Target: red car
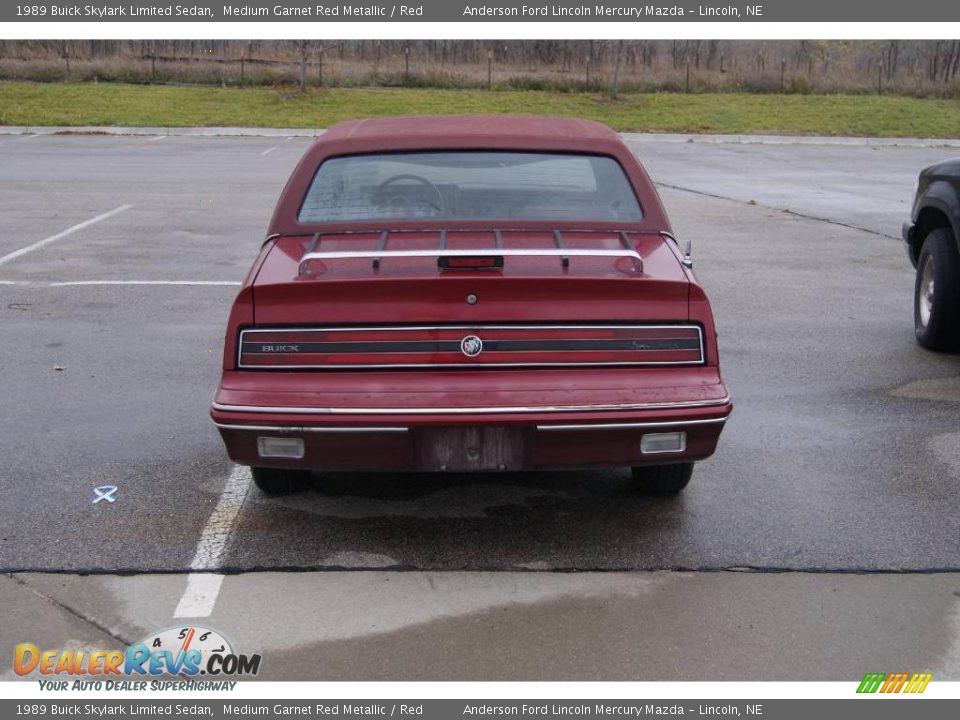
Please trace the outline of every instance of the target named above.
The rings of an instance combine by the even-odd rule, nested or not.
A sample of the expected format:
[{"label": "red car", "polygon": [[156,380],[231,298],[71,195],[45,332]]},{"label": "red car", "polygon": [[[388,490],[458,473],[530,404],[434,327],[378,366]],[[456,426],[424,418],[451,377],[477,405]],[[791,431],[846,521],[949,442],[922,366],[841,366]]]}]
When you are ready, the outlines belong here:
[{"label": "red car", "polygon": [[299,162],[278,201],[267,238],[233,306],[226,334],[222,378],[211,413],[233,461],[251,466],[256,485],[268,495],[293,491],[316,470],[385,471],[505,471],[630,466],[641,490],[678,493],[690,480],[694,462],[712,455],[732,404],[719,370],[715,328],[709,302],[691,269],[689,246],[679,246],[654,187],[639,162],[614,132],[599,123],[582,120],[501,116],[374,119],[341,123],[322,135]]}]

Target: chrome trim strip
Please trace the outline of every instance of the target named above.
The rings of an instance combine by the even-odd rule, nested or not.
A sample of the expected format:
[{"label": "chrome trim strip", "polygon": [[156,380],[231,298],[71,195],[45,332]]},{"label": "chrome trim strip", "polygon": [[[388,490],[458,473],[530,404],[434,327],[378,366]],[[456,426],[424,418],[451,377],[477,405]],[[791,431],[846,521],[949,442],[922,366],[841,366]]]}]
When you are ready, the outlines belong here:
[{"label": "chrome trim strip", "polygon": [[567,431],[637,429],[714,424],[722,424],[726,422],[728,417],[697,420],[671,421],[658,422],[614,423],[580,424],[558,425],[536,425],[538,431]]},{"label": "chrome trim strip", "polygon": [[442,256],[457,257],[506,256],[559,257],[628,257],[642,264],[642,258],[636,250],[618,249],[548,248],[539,249],[529,248],[510,248],[444,249],[439,247],[434,249],[351,251],[320,251],[307,253],[300,259],[300,265],[311,260],[338,259],[361,259],[365,258],[378,259],[393,257],[438,257]]},{"label": "chrome trim strip", "polygon": [[730,402],[730,395],[719,399],[700,401],[685,401],[657,403],[610,404],[555,406],[522,406],[455,408],[322,408],[228,405],[214,402],[212,406],[214,410],[227,412],[270,413],[283,414],[360,415],[370,414],[375,415],[427,415],[503,414],[549,412],[584,412],[605,411],[666,410],[678,408],[722,407]]},{"label": "chrome trim strip", "polygon": [[244,333],[251,332],[283,332],[287,331],[304,332],[345,332],[368,331],[411,331],[434,330],[473,330],[480,329],[503,330],[526,330],[530,329],[565,330],[648,329],[700,329],[699,325],[692,323],[679,324],[675,323],[661,323],[653,322],[622,324],[593,324],[588,322],[581,324],[492,324],[480,323],[469,325],[418,325],[414,326],[398,325],[372,326],[351,326],[335,327],[313,326],[304,327],[296,326],[270,326],[247,328],[240,332]]},{"label": "chrome trim strip", "polygon": [[279,426],[226,424],[214,422],[217,428],[233,430],[243,430],[263,432],[280,432],[289,433],[293,432],[312,433],[407,433],[410,428],[399,426],[362,427],[358,426],[342,427]]},{"label": "chrome trim strip", "polygon": [[463,370],[474,370],[484,368],[499,368],[522,367],[526,368],[575,367],[585,368],[594,367],[654,367],[676,365],[699,366],[703,361],[645,361],[643,362],[570,362],[566,363],[548,362],[516,363],[482,363],[410,364],[375,364],[331,365],[238,365],[238,369],[249,370],[292,370],[357,369],[412,369],[435,368],[455,368]]},{"label": "chrome trim strip", "polygon": [[[679,365],[703,365],[706,361],[703,327],[694,324],[560,325],[478,325],[446,325],[359,327],[266,327],[241,329],[237,349],[237,368],[261,370],[348,369],[379,368],[383,369],[430,368],[456,368],[467,369],[505,367],[633,367]],[[245,334],[284,332],[343,332],[458,330],[476,332],[487,330],[574,330],[578,329],[589,330],[632,329],[678,329],[682,330],[697,329],[700,347],[700,357],[698,361],[586,362],[485,363],[471,365],[467,363],[408,364],[394,364],[384,363],[337,365],[252,365],[241,362]]]},{"label": "chrome trim strip", "polygon": [[[454,227],[439,225],[431,227],[419,227],[385,228],[381,225],[374,225],[365,229],[324,229],[332,226],[336,227],[345,223],[312,223],[310,227],[319,228],[323,235],[377,235],[382,232],[401,234],[419,234],[437,233],[441,230],[451,233],[551,233],[556,227],[564,232],[577,233],[614,235],[621,231],[629,234],[654,235],[662,231],[651,228],[637,228],[634,223],[612,223],[610,228],[596,228],[560,225],[549,220],[531,221],[541,223],[540,227],[498,226],[480,225],[472,227],[462,225]],[[315,230],[309,230],[302,232],[284,233],[282,237],[300,237],[311,236]]]}]

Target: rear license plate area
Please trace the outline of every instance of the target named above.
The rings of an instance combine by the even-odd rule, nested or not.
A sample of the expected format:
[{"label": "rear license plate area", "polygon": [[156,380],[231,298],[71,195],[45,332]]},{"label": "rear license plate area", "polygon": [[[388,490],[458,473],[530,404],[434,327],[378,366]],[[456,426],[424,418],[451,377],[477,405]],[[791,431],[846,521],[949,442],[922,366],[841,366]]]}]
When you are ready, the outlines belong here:
[{"label": "rear license plate area", "polygon": [[522,428],[500,427],[442,427],[438,428],[422,428],[416,431],[416,444],[419,467],[425,470],[448,471],[512,470],[522,467],[524,454],[524,436]]}]

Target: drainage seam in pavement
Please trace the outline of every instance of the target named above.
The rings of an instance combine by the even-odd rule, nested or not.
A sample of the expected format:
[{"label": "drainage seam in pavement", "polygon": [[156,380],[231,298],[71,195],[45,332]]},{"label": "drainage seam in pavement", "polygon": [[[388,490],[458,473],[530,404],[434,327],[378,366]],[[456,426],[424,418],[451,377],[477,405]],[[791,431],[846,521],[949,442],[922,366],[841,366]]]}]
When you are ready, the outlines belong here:
[{"label": "drainage seam in pavement", "polygon": [[[495,566],[467,568],[436,568],[404,565],[368,566],[305,565],[301,566],[266,566],[207,568],[199,572],[231,576],[269,572],[284,573],[329,572],[388,572],[392,573],[413,572],[438,573],[568,574],[583,573],[652,573],[656,572],[689,573],[798,574],[875,575],[926,575],[960,573],[960,566],[948,566],[929,568],[866,568],[820,567],[798,568],[782,566],[711,566],[693,567],[681,566],[597,568],[591,567],[564,567],[541,569]],[[190,575],[198,572],[189,568],[175,569],[132,569],[128,568],[108,569],[54,569],[38,567],[0,570],[4,574],[23,584],[41,597],[59,605],[57,601],[47,597],[16,577],[23,574],[115,576],[120,577],[146,575]],[[78,615],[82,619],[100,628],[95,621]]]},{"label": "drainage seam in pavement", "polygon": [[[23,579],[12,573],[4,573],[19,586],[25,589],[42,600],[47,602],[85,623],[93,627],[114,640],[126,646],[132,645],[132,642],[94,619],[85,615],[79,611],[32,586]],[[70,573],[73,574],[83,574],[81,573]]]},{"label": "drainage seam in pavement", "polygon": [[744,201],[739,199],[661,182],[654,182],[656,186],[706,197],[734,202],[740,204],[763,208],[788,214],[805,219],[843,227],[864,232],[888,239],[900,240],[899,237],[859,226],[827,218],[810,215],[787,208],[780,208],[752,201]]}]

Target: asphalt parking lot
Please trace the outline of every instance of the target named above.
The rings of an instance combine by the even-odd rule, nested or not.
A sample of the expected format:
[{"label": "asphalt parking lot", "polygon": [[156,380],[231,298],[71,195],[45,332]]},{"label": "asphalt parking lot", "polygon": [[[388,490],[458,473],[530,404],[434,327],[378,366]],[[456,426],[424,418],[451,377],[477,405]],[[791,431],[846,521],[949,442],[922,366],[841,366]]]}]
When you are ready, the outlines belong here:
[{"label": "asphalt parking lot", "polygon": [[[558,656],[572,640],[556,638],[557,626],[594,640],[630,627],[617,646],[555,667],[564,678],[710,679],[721,659],[695,652],[706,634],[739,650],[723,677],[781,678],[790,672],[820,679],[840,667],[891,658],[960,676],[960,357],[923,352],[914,343],[911,319],[913,275],[898,237],[919,168],[960,151],[943,147],[816,143],[719,143],[630,136],[629,141],[658,185],[678,235],[694,241],[695,268],[715,307],[724,374],[737,405],[714,457],[699,465],[687,493],[674,500],[635,496],[626,472],[322,477],[318,491],[272,500],[249,488],[249,475],[229,465],[207,411],[217,377],[228,306],[258,247],[278,193],[309,137],[0,136],[0,323],[8,337],[0,347],[0,443],[4,499],[0,522],[0,564],[11,609],[41,597],[74,643],[127,640],[183,617],[208,617],[250,644],[265,642],[252,618],[272,616],[277,595],[313,619],[307,639],[265,619],[281,667],[300,667],[312,651],[327,656],[324,678],[552,677],[534,658]],[[493,626],[495,638],[525,638],[533,653],[463,659],[452,646],[481,641]],[[347,570],[370,572],[235,575],[221,581],[186,571]],[[854,640],[828,664],[821,660],[836,627],[848,627]],[[758,650],[771,642],[801,646],[793,661],[776,661]],[[116,503],[93,503],[95,486],[117,485]],[[418,661],[390,662],[397,648],[419,648]],[[651,619],[667,613],[674,632],[651,633]],[[697,624],[716,610],[712,596],[725,608],[714,624]],[[367,595],[383,599],[389,612],[358,600]],[[107,573],[100,578],[38,573]]]}]

